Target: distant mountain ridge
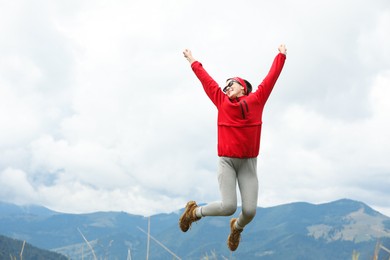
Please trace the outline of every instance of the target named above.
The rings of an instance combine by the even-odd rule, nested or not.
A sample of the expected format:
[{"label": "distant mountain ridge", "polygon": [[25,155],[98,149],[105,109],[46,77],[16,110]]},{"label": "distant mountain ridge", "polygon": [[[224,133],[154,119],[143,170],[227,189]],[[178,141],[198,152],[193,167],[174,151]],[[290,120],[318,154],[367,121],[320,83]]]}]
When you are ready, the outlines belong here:
[{"label": "distant mountain ridge", "polygon": [[[267,208],[258,208],[255,220],[248,225],[243,234],[239,249],[231,255],[226,246],[226,241],[229,231],[229,217],[207,217],[193,224],[192,228],[185,234],[178,229],[178,219],[183,209],[175,213],[154,215],[150,218],[151,236],[149,255],[150,259],[174,259],[175,257],[152,239],[164,245],[182,259],[218,259],[222,258],[235,259],[350,259],[354,250],[360,253],[360,259],[371,259],[378,241],[385,247],[390,248],[390,219],[361,202],[345,199],[317,205],[303,202],[298,202]],[[148,218],[121,212],[99,212],[87,214],[66,214],[52,211],[43,207],[35,206],[18,206],[0,202],[0,234],[26,241],[38,247],[58,252],[72,259],[81,259],[81,255],[92,257],[92,252],[84,241],[83,236],[87,239],[97,256],[102,258],[113,259],[144,259],[146,255],[147,241]],[[379,253],[388,260],[390,254],[383,250]]]}]

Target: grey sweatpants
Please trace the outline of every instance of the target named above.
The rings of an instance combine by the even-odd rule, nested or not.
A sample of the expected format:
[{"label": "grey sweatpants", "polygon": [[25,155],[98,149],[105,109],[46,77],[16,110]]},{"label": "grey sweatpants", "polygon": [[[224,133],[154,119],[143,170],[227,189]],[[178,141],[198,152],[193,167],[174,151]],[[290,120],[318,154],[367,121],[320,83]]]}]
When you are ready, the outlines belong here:
[{"label": "grey sweatpants", "polygon": [[229,216],[235,213],[237,206],[237,197],[236,184],[238,183],[239,190],[241,195],[242,203],[242,211],[239,216],[237,223],[240,227],[244,228],[254,217],[256,213],[258,193],[257,162],[257,158],[239,159],[240,158],[219,157],[218,176],[219,185],[222,201],[217,202],[213,202],[201,207],[201,212],[202,216]]}]

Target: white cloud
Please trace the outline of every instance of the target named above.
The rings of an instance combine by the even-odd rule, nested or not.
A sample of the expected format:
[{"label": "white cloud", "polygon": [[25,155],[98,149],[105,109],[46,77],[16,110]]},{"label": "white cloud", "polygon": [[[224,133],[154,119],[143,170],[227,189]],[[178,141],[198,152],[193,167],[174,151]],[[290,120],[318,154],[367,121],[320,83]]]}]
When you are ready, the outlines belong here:
[{"label": "white cloud", "polygon": [[38,202],[36,196],[34,187],[28,182],[26,173],[20,170],[11,168],[7,168],[0,172],[0,177],[1,185],[0,194],[1,198],[7,200],[11,201],[15,203],[25,203],[29,201],[33,203]]},{"label": "white cloud", "polygon": [[388,188],[390,184],[388,176],[389,164],[386,156],[390,142],[388,133],[390,129],[390,119],[387,114],[390,108],[388,102],[390,77],[389,70],[382,74],[378,75],[370,88],[368,99],[371,117],[353,121],[346,121],[325,117],[315,111],[311,111],[301,106],[295,105],[287,107],[285,111],[272,127],[273,132],[267,131],[263,143],[263,166],[260,165],[260,172],[263,172],[264,199],[274,203],[270,197],[277,197],[279,201],[310,201],[314,202],[330,200],[346,197],[363,201],[383,210],[389,206],[387,198]]},{"label": "white cloud", "polygon": [[302,200],[316,203],[346,197],[362,200],[390,215],[386,177],[390,168],[386,155],[389,147],[388,91],[389,81],[389,8],[386,0],[368,4],[363,1],[331,2],[285,1],[272,3],[221,1],[207,3],[207,8],[195,1],[115,1],[82,1],[50,2],[42,0],[38,4],[21,1],[0,4],[0,144],[1,200],[10,200],[19,203],[40,203],[60,211],[83,212],[98,210],[122,210],[138,214],[150,214],[175,210],[190,199],[205,202],[219,199],[216,175],[216,112],[181,53],[184,48],[190,48],[214,78],[222,84],[226,78],[237,75],[246,78],[255,86],[266,75],[279,43],[286,42],[288,49],[286,65],[265,110],[259,170],[261,189],[259,202],[262,206]]}]

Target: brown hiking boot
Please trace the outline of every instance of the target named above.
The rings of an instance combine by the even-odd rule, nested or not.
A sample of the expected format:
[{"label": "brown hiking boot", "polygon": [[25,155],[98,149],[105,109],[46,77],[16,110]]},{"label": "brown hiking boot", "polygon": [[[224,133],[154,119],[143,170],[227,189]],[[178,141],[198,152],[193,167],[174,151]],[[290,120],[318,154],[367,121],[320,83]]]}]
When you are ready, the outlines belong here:
[{"label": "brown hiking boot", "polygon": [[244,230],[240,230],[236,228],[236,226],[237,218],[232,218],[230,221],[231,232],[229,234],[227,243],[228,247],[231,251],[235,251],[238,248],[241,237],[241,232]]},{"label": "brown hiking boot", "polygon": [[201,218],[196,216],[196,208],[198,207],[195,201],[189,201],[186,205],[185,209],[179,220],[179,225],[181,230],[184,232],[188,231],[188,230],[191,226],[192,223],[199,220]]}]

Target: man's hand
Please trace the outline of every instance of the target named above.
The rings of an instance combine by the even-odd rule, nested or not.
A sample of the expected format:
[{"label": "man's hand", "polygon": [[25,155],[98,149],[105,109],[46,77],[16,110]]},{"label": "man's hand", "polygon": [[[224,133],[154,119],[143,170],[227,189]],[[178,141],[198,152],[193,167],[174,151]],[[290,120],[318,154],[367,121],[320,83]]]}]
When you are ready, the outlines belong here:
[{"label": "man's hand", "polygon": [[278,48],[279,52],[285,55],[287,54],[287,50],[285,44],[281,44]]},{"label": "man's hand", "polygon": [[183,52],[184,56],[189,62],[191,65],[195,60],[192,55],[192,53],[189,49],[185,49]]}]

